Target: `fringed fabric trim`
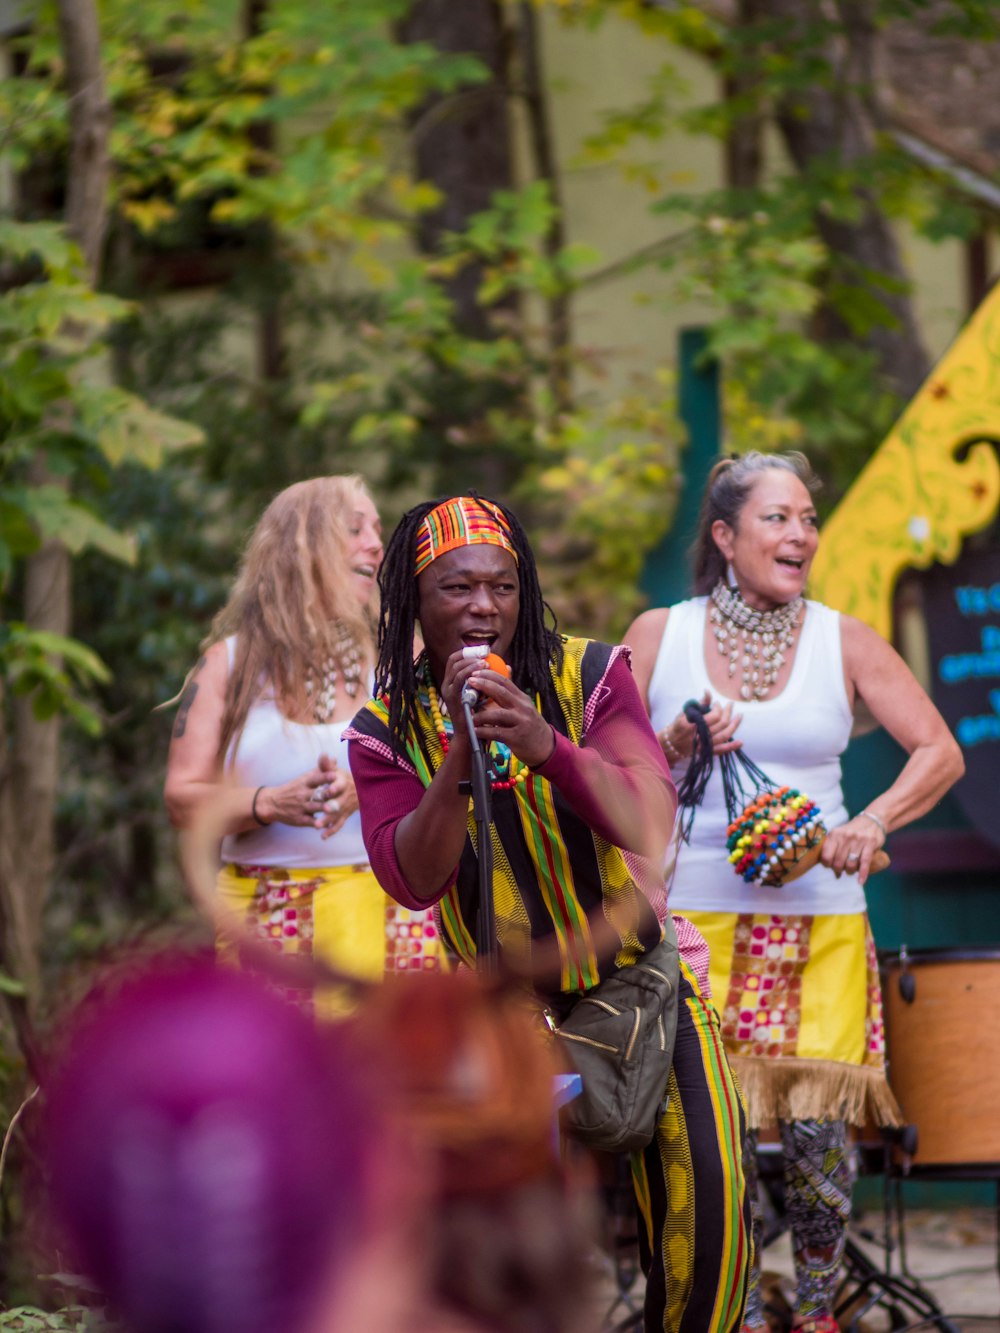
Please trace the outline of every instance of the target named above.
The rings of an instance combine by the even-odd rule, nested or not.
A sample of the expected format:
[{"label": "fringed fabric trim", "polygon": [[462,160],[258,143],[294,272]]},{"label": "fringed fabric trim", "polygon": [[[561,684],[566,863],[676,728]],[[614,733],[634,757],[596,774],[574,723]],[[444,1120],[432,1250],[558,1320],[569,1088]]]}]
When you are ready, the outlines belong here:
[{"label": "fringed fabric trim", "polygon": [[771,1127],[779,1121],[804,1120],[825,1118],[842,1119],[857,1125],[897,1126],[906,1123],[882,1069],[813,1059],[744,1057],[731,1054],[729,1058],[744,1096],[749,1128],[756,1129]]}]

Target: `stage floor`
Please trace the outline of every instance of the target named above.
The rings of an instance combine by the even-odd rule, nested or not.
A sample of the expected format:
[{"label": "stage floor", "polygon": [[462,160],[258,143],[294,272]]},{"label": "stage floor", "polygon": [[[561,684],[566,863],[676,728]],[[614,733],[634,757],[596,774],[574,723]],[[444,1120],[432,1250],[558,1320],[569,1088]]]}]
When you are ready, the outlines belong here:
[{"label": "stage floor", "polygon": [[[907,1209],[905,1238],[908,1270],[935,1299],[945,1315],[963,1332],[1000,1333],[1000,1278],[997,1266],[996,1212],[988,1208],[957,1208],[945,1210]],[[882,1212],[873,1210],[861,1216],[852,1229],[852,1238],[879,1268],[885,1269],[882,1248],[863,1238],[866,1230],[882,1240]],[[794,1273],[788,1234],[784,1234],[765,1250],[764,1268],[788,1281]],[[890,1327],[886,1319],[873,1312],[865,1318],[863,1327],[872,1333]],[[895,1274],[900,1273],[898,1254],[890,1270]],[[962,1315],[974,1317],[963,1322]]]},{"label": "stage floor", "polygon": [[[1000,1333],[1000,1278],[997,1266],[997,1221],[993,1208],[959,1208],[943,1210],[908,1209],[906,1213],[906,1246],[908,1270],[933,1297],[959,1333]],[[601,1257],[600,1312],[603,1316],[614,1302],[616,1308],[604,1325],[606,1329],[635,1328],[628,1313],[641,1305],[641,1276],[637,1279],[625,1300],[615,1302],[616,1290],[613,1270]],[[793,1268],[789,1238],[785,1233],[765,1249],[763,1269],[773,1282],[790,1290]],[[852,1230],[852,1239],[880,1270],[886,1267],[881,1247],[864,1238],[867,1230],[882,1239],[882,1212],[873,1209],[858,1218]],[[887,1313],[875,1309],[863,1318],[863,1333],[881,1333],[891,1327]],[[900,1274],[899,1257],[894,1255],[891,1272]]]}]

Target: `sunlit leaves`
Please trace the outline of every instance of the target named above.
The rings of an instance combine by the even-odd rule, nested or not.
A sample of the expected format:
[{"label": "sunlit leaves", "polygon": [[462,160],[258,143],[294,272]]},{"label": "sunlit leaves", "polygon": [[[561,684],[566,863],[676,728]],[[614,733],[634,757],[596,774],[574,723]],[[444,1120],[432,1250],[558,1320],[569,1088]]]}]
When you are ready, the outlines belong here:
[{"label": "sunlit leaves", "polygon": [[536,518],[536,544],[545,579],[564,628],[617,638],[642,602],[637,587],[645,554],[666,533],[672,520],[682,443],[674,405],[672,376],[662,370],[651,381],[636,385],[634,391],[604,404],[583,405],[572,412],[557,414],[548,425],[538,425],[533,436],[536,463],[522,482],[521,491]]},{"label": "sunlit leaves", "polygon": [[490,207],[473,216],[464,231],[447,239],[444,253],[452,271],[465,264],[476,264],[483,274],[478,298],[484,306],[489,306],[516,292],[530,292],[549,297],[570,289],[579,273],[599,258],[595,251],[581,245],[566,247],[554,256],[547,255],[543,244],[556,212],[546,181],[536,181],[517,191],[497,191]]},{"label": "sunlit leaves", "polygon": [[[63,488],[53,485],[38,485],[29,487],[8,486],[3,492],[4,510],[24,516],[41,539],[56,538],[74,555],[91,546],[114,559],[130,564],[134,559],[135,548],[133,539],[128,535],[116,531],[82,505],[72,499]],[[15,540],[19,541],[19,529],[14,525]],[[7,533],[0,527],[0,543]]]},{"label": "sunlit leaves", "polygon": [[[246,32],[240,5],[202,2],[187,16],[175,5],[154,0],[138,8],[124,0],[109,0],[104,9],[108,82],[114,102],[115,195],[123,214],[147,235],[174,221],[183,201],[205,200],[219,222],[242,227],[262,218],[279,227],[283,243],[301,256],[311,256],[318,243],[393,240],[393,228],[381,226],[380,193],[391,193],[394,207],[412,214],[433,204],[431,192],[402,189],[392,162],[402,120],[430,94],[474,85],[488,76],[484,66],[472,56],[443,54],[428,44],[401,44],[392,31],[408,6],[400,0],[372,0],[364,5],[336,0],[317,6],[302,0],[284,0],[261,9],[259,31]],[[280,127],[273,146],[253,131],[262,126]],[[150,56],[168,72],[155,74]]]}]

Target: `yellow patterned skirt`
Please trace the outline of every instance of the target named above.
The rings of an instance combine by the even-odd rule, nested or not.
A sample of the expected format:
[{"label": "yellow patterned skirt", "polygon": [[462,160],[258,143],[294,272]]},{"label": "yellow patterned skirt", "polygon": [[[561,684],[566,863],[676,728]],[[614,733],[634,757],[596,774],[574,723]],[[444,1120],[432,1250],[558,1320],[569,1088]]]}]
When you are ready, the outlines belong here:
[{"label": "yellow patterned skirt", "polygon": [[721,1020],[723,1041],[745,1097],[750,1128],[762,1128],[783,1120],[834,1118],[857,1124],[901,1124],[903,1118],[886,1080],[883,1012],[875,947],[867,915],[780,915],[685,911],[709,944],[711,989]]},{"label": "yellow patterned skirt", "polygon": [[[443,951],[432,910],[410,911],[388,897],[367,865],[305,869],[227,864],[218,873],[217,888],[222,900],[249,931],[284,955],[317,956],[332,967],[363,982],[379,982],[387,972],[437,970],[443,966]],[[351,997],[334,987],[315,998],[316,1013],[333,1017],[352,1008]]]}]

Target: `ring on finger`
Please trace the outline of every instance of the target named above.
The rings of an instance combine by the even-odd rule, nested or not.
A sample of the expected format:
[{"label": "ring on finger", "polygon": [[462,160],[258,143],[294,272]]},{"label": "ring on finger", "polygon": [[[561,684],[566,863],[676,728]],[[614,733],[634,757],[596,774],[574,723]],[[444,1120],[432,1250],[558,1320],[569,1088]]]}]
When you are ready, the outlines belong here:
[{"label": "ring on finger", "polygon": [[341,809],[340,801],[336,798],[331,798],[327,803],[327,809],[336,814],[340,813]]},{"label": "ring on finger", "polygon": [[312,789],[311,794],[311,799],[318,801],[323,801],[328,792],[328,788],[322,784]]},{"label": "ring on finger", "polygon": [[860,860],[860,853],[853,851],[848,854],[847,858],[846,858],[848,862],[856,862]]}]

